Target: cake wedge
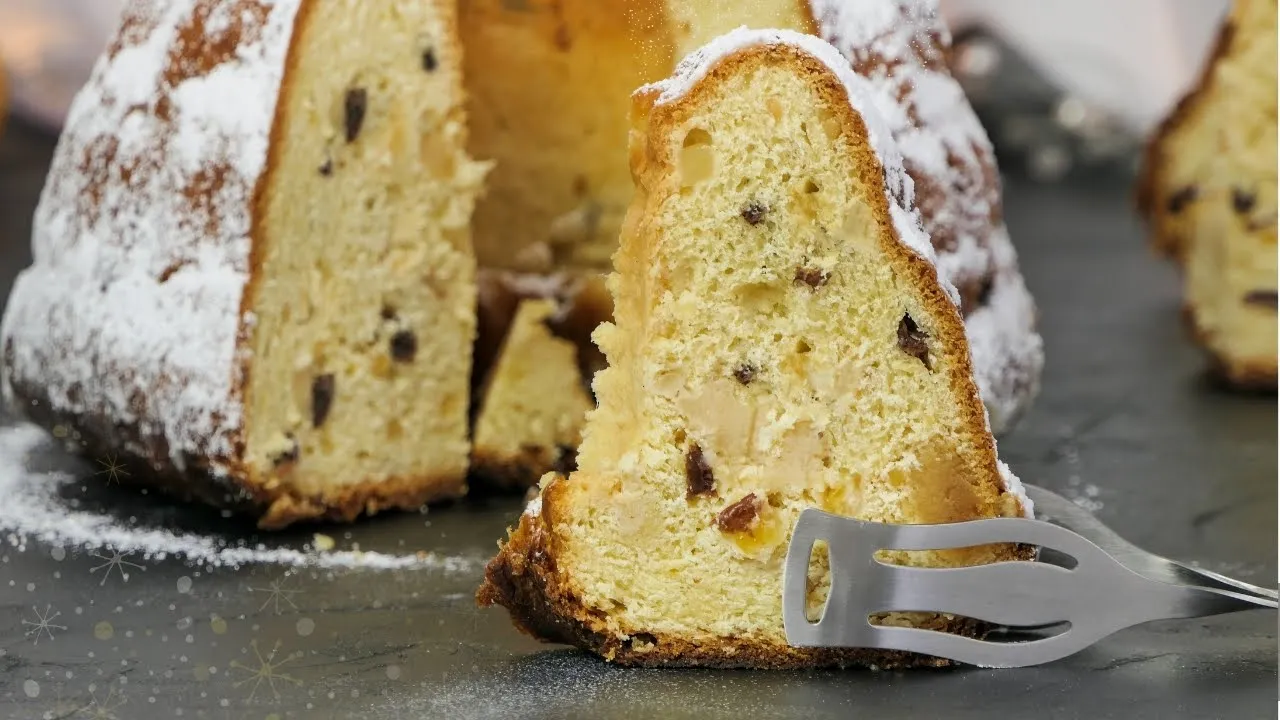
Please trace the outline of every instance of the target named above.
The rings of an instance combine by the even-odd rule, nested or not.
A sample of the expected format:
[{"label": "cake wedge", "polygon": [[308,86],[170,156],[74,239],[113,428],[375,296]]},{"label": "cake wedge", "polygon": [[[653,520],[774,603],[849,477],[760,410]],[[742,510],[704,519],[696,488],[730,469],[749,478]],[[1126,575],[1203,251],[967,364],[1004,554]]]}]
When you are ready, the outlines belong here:
[{"label": "cake wedge", "polygon": [[[609,282],[616,319],[595,332],[609,365],[594,378],[598,406],[588,416],[576,472],[548,477],[487,570],[477,602],[507,607],[517,627],[543,640],[571,643],[625,665],[775,668],[845,665],[908,666],[943,661],[894,652],[792,648],[786,644],[781,615],[781,563],[796,516],[806,507],[890,523],[933,523],[1027,514],[1031,509],[1016,478],[1000,462],[976,385],[957,290],[938,274],[900,153],[865,84],[834,47],[815,37],[786,31],[738,30],[716,39],[683,61],[671,79],[639,90],[634,98],[630,155],[636,187]],[[899,562],[935,566],[980,564],[1028,556],[1025,548],[1000,545],[950,551],[897,554]],[[880,620],[977,635],[983,628],[962,617],[894,614]],[[827,575],[820,559],[813,567],[815,603]]]},{"label": "cake wedge", "polygon": [[244,513],[269,530],[306,520],[338,520],[460,496],[466,490],[471,349],[475,334],[475,263],[468,226],[487,166],[468,157],[455,3],[439,0],[129,0],[114,38],[72,106],[34,218],[34,263],[17,278],[0,327],[0,390],[23,414],[49,428],[65,428],[74,450],[129,467],[127,478]]}]

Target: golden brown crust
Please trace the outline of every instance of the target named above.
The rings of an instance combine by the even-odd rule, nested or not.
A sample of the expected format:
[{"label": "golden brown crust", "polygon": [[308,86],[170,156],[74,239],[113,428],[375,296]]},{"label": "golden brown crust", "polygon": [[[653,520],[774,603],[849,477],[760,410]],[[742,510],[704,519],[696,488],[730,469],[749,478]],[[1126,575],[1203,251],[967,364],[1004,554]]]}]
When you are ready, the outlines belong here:
[{"label": "golden brown crust", "polygon": [[576,449],[566,446],[555,448],[540,446],[529,446],[522,449],[517,456],[477,447],[472,450],[470,474],[472,491],[523,492],[534,486],[542,476],[549,472],[572,471]]},{"label": "golden brown crust", "polygon": [[1196,321],[1194,310],[1191,306],[1184,304],[1181,313],[1183,324],[1195,343],[1203,348],[1209,355],[1209,375],[1221,388],[1248,393],[1275,393],[1278,386],[1277,367],[1274,361],[1230,358],[1214,351],[1207,341],[1207,336]]},{"label": "golden brown crust", "polygon": [[1173,230],[1171,225],[1168,194],[1172,190],[1164,185],[1167,161],[1165,143],[1174,132],[1189,120],[1200,102],[1212,88],[1213,70],[1218,61],[1230,51],[1235,34],[1235,27],[1228,17],[1220,30],[1214,45],[1201,70],[1199,78],[1157,128],[1147,144],[1135,189],[1134,201],[1139,213],[1150,225],[1150,244],[1153,249],[1181,264],[1185,258],[1185,239]]},{"label": "golden brown crust", "polygon": [[[311,521],[351,522],[360,516],[390,509],[414,510],[428,503],[456,499],[466,494],[465,478],[455,476],[421,477],[400,477],[356,483],[316,495],[304,494],[285,484],[258,478],[242,468],[237,476],[214,472],[208,458],[186,457],[180,470],[169,458],[168,448],[158,443],[155,435],[146,434],[138,425],[126,425],[100,417],[62,415],[51,412],[47,399],[39,389],[28,385],[14,385],[15,397],[26,409],[28,419],[47,428],[67,428],[69,436],[68,447],[74,453],[93,460],[120,464],[125,470],[116,479],[123,483],[152,487],[183,501],[195,500],[256,519],[259,529],[276,531],[296,523]],[[121,447],[148,447],[146,454],[122,452]]]},{"label": "golden brown crust", "polygon": [[[860,649],[795,648],[769,639],[747,637],[695,639],[651,633],[612,624],[600,613],[584,605],[556,567],[554,547],[545,524],[548,515],[533,517],[525,514],[493,560],[486,567],[485,578],[477,593],[477,603],[482,607],[500,605],[507,608],[517,629],[539,640],[582,647],[620,665],[643,667],[691,667],[781,669],[832,667],[877,667],[886,669],[916,667],[944,667],[952,664],[947,660],[913,653]],[[978,638],[984,634],[982,625],[965,618],[933,625],[929,628]],[[543,492],[544,513],[549,501],[554,502],[558,480],[551,483]]]}]

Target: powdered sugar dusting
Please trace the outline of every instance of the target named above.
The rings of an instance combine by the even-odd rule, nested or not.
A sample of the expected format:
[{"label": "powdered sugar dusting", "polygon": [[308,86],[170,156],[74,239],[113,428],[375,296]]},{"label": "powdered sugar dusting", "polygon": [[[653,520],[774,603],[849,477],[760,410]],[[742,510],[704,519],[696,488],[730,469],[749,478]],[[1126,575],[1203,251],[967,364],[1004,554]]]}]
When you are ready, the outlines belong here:
[{"label": "powdered sugar dusting", "polygon": [[[920,215],[914,208],[914,184],[903,165],[903,157],[878,104],[873,99],[875,90],[866,79],[855,73],[844,56],[834,47],[820,38],[786,30],[753,30],[741,27],[717,38],[682,60],[671,78],[643,87],[637,93],[658,93],[656,104],[669,104],[685,96],[715,67],[728,57],[753,46],[786,45],[808,54],[823,63],[842,83],[852,107],[862,119],[867,129],[870,146],[881,161],[891,218],[900,241],[919,256],[931,263],[936,263],[936,253],[923,229]],[[939,278],[941,285],[953,302],[959,304],[959,293],[945,278]]]},{"label": "powdered sugar dusting", "polygon": [[993,277],[989,299],[965,318],[975,374],[994,432],[1003,432],[1036,396],[1043,363],[1043,344],[1035,329],[1035,307],[1018,271],[1016,253],[1001,219],[1000,187],[991,143],[959,84],[951,77],[942,53],[950,44],[950,34],[940,15],[937,0],[808,0],[820,32],[869,82],[872,98],[901,149],[905,166],[916,182],[916,197],[925,227],[938,251],[938,273],[957,287],[979,285],[988,277]]},{"label": "powdered sugar dusting", "polygon": [[263,173],[277,94],[300,0],[155,0],[130,4],[119,34],[72,105],[34,221],[32,244],[35,263],[18,277],[0,329],[8,362],[0,387],[8,398],[36,386],[55,413],[104,417],[119,425],[137,427],[142,441],[121,450],[144,455],[163,445],[177,468],[185,456],[210,457],[216,470],[225,469],[241,421],[237,337],[244,329],[239,312],[248,272],[253,193]]},{"label": "powdered sugar dusting", "polygon": [[1024,511],[1024,516],[1029,519],[1034,519],[1034,503],[1026,493],[1025,488],[1020,480],[1003,461],[997,461],[998,469],[1006,490],[1020,501]]},{"label": "powdered sugar dusting", "polygon": [[76,508],[60,497],[59,491],[77,480],[63,473],[31,472],[26,459],[34,452],[52,447],[48,435],[32,424],[0,428],[0,504],[0,539],[20,549],[33,540],[56,547],[106,548],[151,559],[179,557],[191,563],[211,566],[236,567],[253,564],[276,564],[325,568],[358,568],[374,570],[416,569],[460,573],[472,572],[483,564],[484,558],[410,554],[402,555],[352,551],[308,552],[290,548],[235,545],[216,537],[127,524],[109,515]]}]

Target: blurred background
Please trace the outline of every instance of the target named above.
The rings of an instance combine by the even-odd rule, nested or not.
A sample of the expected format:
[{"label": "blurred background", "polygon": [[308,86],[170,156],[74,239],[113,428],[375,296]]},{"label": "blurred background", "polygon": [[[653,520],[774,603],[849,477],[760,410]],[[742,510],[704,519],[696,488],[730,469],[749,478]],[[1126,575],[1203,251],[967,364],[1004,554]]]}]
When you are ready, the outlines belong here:
[{"label": "blurred background", "polygon": [[[988,129],[1006,171],[1022,171],[1036,180],[1055,181],[1077,173],[1134,169],[1143,138],[1192,83],[1214,39],[1229,0],[942,0],[943,10],[956,38],[955,69]],[[85,79],[112,29],[124,0],[0,0],[0,57],[11,86],[12,112],[28,122],[56,132],[73,95]]]}]

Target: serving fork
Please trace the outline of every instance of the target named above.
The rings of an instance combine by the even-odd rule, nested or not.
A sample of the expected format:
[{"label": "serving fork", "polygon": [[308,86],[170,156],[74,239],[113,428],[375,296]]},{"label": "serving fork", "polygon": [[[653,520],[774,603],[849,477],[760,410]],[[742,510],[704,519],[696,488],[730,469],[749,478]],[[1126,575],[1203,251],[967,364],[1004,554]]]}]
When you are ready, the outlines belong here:
[{"label": "serving fork", "polygon": [[[788,644],[797,647],[844,647],[909,651],[983,667],[1006,668],[1044,664],[1072,655],[1122,629],[1154,620],[1202,617],[1247,610],[1277,609],[1277,592],[1154,555],[1125,540],[1078,505],[1041,487],[1026,487],[1039,515],[1055,521],[1003,518],[939,525],[894,525],[863,521],[810,508],[802,512],[790,542],[784,566],[783,619]],[[876,558],[879,550],[937,550],[982,545],[992,543],[1018,543],[1038,547],[1036,559],[957,568],[923,568],[889,564]],[[926,629],[872,624],[871,617],[886,612],[946,613],[976,619],[1006,630],[977,639]],[[816,621],[808,617],[808,574],[812,550],[819,540],[827,544],[831,579],[827,598]]]}]

